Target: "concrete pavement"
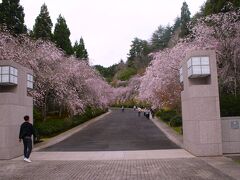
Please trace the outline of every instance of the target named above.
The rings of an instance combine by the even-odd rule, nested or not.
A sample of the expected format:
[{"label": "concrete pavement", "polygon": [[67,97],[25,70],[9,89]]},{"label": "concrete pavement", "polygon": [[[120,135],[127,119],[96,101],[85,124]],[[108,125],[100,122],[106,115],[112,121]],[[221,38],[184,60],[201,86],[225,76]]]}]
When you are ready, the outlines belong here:
[{"label": "concrete pavement", "polygon": [[35,161],[31,163],[27,163],[18,160],[6,161],[0,161],[0,179],[3,180],[52,180],[233,180],[233,178],[227,175],[198,158],[178,158],[176,159],[165,159],[131,160],[115,160],[85,161],[80,161],[76,160],[70,161]]},{"label": "concrete pavement", "polygon": [[148,119],[143,115],[139,117],[137,112],[131,109],[127,109],[123,112],[119,109],[113,109],[111,114],[106,115],[103,120],[98,121],[90,126],[89,126],[74,134],[70,137],[54,145],[47,147],[41,151],[104,151],[119,151],[142,150],[149,150],[172,149],[180,149],[177,145],[168,139],[166,135],[154,125],[151,120]]},{"label": "concrete pavement", "polygon": [[[76,160],[130,160],[157,159],[164,159],[185,158],[191,158],[195,157],[183,149],[170,149],[168,150],[149,150],[127,151],[99,151],[77,152],[76,151],[70,152],[61,152],[57,151],[53,152],[33,152],[31,155],[31,159],[35,161],[36,160],[44,161],[45,160],[57,161],[59,160],[63,161]],[[19,157],[14,160],[22,160],[22,157]]]}]

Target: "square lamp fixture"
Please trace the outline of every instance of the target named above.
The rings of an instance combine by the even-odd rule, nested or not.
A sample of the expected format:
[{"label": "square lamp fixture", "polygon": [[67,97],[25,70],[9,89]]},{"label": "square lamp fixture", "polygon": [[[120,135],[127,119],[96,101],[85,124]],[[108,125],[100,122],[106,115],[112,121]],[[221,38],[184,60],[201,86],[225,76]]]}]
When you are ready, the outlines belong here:
[{"label": "square lamp fixture", "polygon": [[17,85],[18,83],[18,70],[15,68],[11,66],[0,66],[0,85]]},{"label": "square lamp fixture", "polygon": [[210,70],[209,57],[205,56],[201,56],[203,57],[192,57],[187,61],[188,71],[188,78],[193,78],[206,77],[210,75]]},{"label": "square lamp fixture", "polygon": [[33,75],[29,74],[27,74],[27,88],[32,89],[33,89]]},{"label": "square lamp fixture", "polygon": [[183,81],[183,71],[181,66],[179,70],[180,79],[180,83],[184,82]]}]

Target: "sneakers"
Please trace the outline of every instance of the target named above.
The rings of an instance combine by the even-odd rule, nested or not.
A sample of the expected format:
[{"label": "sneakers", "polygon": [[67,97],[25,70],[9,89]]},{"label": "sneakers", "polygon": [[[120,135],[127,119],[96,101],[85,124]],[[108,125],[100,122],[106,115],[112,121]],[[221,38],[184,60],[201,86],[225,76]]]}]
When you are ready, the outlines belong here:
[{"label": "sneakers", "polygon": [[29,159],[28,158],[24,158],[24,162],[25,160],[26,162],[30,163],[33,162]]}]

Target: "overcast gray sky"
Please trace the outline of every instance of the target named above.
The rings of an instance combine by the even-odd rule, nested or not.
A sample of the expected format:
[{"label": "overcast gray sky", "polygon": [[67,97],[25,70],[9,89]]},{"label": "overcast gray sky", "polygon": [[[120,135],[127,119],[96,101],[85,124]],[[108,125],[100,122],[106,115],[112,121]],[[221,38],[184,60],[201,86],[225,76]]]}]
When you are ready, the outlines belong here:
[{"label": "overcast gray sky", "polygon": [[[118,62],[122,59],[126,61],[132,40],[136,37],[146,40],[149,40],[152,34],[157,28],[160,25],[166,26],[168,24],[172,25],[176,17],[180,16],[182,4],[185,0],[103,0],[20,0],[20,4],[24,7],[25,17],[25,23],[30,30],[32,28],[35,22],[35,18],[39,15],[41,6],[45,2],[48,8],[52,22],[55,25],[57,17],[61,14],[65,18],[71,33],[70,37],[72,44],[82,36],[89,54],[91,64],[95,65],[99,64],[107,67]],[[200,9],[200,7],[206,0],[186,0],[192,16]]]}]

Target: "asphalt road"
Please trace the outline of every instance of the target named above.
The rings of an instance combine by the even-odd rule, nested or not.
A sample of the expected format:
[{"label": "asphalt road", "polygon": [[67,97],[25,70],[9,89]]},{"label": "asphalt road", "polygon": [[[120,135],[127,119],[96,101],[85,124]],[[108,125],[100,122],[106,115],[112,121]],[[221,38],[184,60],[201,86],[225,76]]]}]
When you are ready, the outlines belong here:
[{"label": "asphalt road", "polygon": [[168,139],[152,122],[152,121],[143,116],[143,113],[139,118],[137,112],[131,109],[127,109],[123,112],[119,109],[114,109],[110,114],[106,116],[102,119],[91,125],[76,133],[70,137],[59,143],[41,150],[42,151],[113,151],[136,150],[146,150],[169,149],[179,149],[179,147]]}]

